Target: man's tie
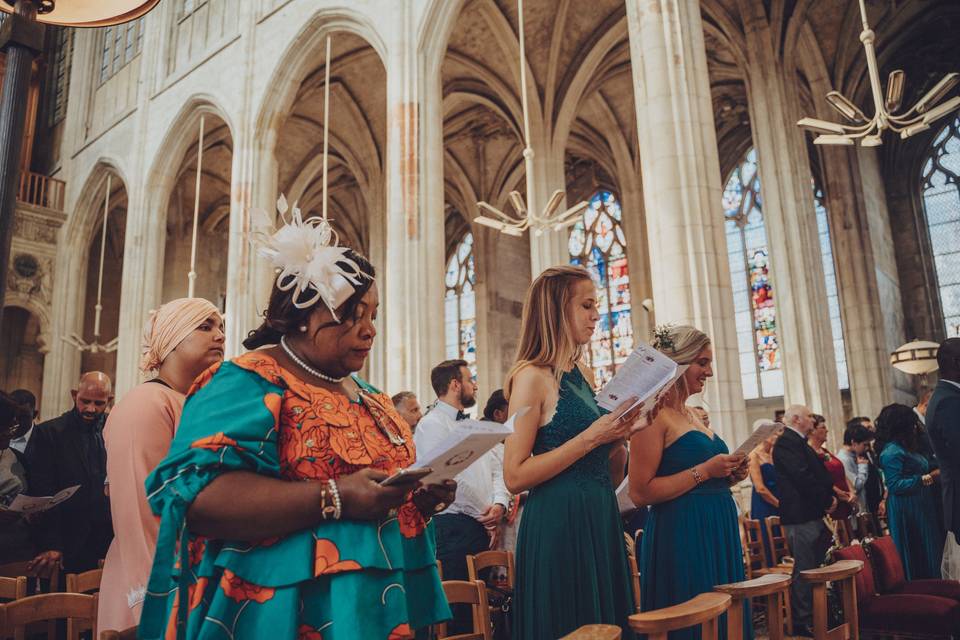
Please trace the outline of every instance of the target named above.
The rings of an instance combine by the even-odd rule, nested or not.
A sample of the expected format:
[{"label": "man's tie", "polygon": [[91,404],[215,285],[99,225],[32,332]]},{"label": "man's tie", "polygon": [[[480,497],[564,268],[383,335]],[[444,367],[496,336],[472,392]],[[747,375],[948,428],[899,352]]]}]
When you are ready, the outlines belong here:
[{"label": "man's tie", "polygon": [[456,421],[459,421],[464,420],[468,418],[468,415],[464,412],[462,410],[458,410],[456,417]]}]

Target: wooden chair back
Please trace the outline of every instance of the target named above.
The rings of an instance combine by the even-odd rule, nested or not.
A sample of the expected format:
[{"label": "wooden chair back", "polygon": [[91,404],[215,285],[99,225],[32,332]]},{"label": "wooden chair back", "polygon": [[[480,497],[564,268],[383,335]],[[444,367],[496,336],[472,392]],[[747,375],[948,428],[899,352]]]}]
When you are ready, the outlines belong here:
[{"label": "wooden chair back", "polygon": [[633,586],[634,596],[635,611],[640,613],[641,609],[640,576],[638,566],[638,562],[635,554],[628,554],[627,557],[629,569]]},{"label": "wooden chair back", "polygon": [[788,574],[772,573],[751,580],[714,586],[714,591],[731,595],[732,601],[727,618],[727,640],[743,640],[744,603],[754,598],[763,598],[765,603],[769,640],[784,640],[784,621],[783,616],[784,604],[788,603],[789,591],[792,580]]},{"label": "wooden chair back", "polygon": [[93,629],[95,638],[98,601],[98,595],[63,593],[32,595],[1,606],[5,634],[12,635],[15,640],[25,640],[27,636],[27,625],[42,622],[53,622],[66,619],[66,640],[78,640],[83,630]]},{"label": "wooden chair back", "polygon": [[49,583],[48,592],[59,592],[59,568],[54,568],[49,576],[39,576],[36,572],[29,570],[29,561],[9,563],[0,565],[0,577],[18,577],[23,576],[27,578],[41,578],[45,579],[49,578]]},{"label": "wooden chair back", "polygon": [[772,558],[774,565],[783,564],[784,559],[791,556],[789,547],[784,529],[779,516],[770,516],[764,519],[772,554]]},{"label": "wooden chair back", "polygon": [[27,578],[23,576],[17,577],[0,577],[0,600],[11,601],[26,597],[27,593]]},{"label": "wooden chair back", "polygon": [[761,531],[761,526],[759,521],[743,517],[741,520],[741,525],[747,577],[752,578],[767,567],[766,559]]},{"label": "wooden chair back", "polygon": [[584,626],[567,635],[563,636],[560,640],[621,640],[622,634],[621,628],[617,626],[600,624],[593,624]]},{"label": "wooden chair back", "polygon": [[867,513],[860,513],[857,517],[858,531],[861,538],[872,537],[878,537],[880,534],[876,530],[875,521],[871,514]]},{"label": "wooden chair back", "polygon": [[[842,638],[852,640],[859,640],[859,623],[858,604],[855,586],[855,577],[864,569],[864,562],[860,560],[840,560],[830,565],[816,569],[800,571],[800,580],[813,584],[813,630],[815,640],[826,640],[834,638]],[[842,623],[833,629],[828,628],[829,622],[827,595],[827,582],[832,582],[834,587],[840,589],[843,614]]]},{"label": "wooden chair back", "polygon": [[435,626],[436,637],[440,639],[457,640],[492,640],[492,626],[486,589],[486,585],[480,580],[471,581],[447,580],[442,583],[449,604],[467,604],[472,605],[473,633],[460,634],[453,636],[447,635],[447,626],[445,622]]},{"label": "wooden chair back", "polygon": [[135,626],[121,631],[111,630],[105,630],[100,633],[100,640],[137,640],[138,627]]},{"label": "wooden chair back", "polygon": [[637,632],[647,634],[648,640],[667,640],[670,631],[700,627],[702,640],[718,640],[719,617],[730,608],[732,598],[728,594],[716,592],[706,592],[678,605],[631,615],[629,621],[631,629]]},{"label": "wooden chair back", "polygon": [[835,537],[840,547],[849,546],[854,537],[851,525],[847,519],[842,519],[840,520],[833,520]]},{"label": "wooden chair back", "polygon": [[480,580],[479,572],[485,569],[493,567],[502,567],[506,569],[507,587],[512,590],[515,584],[515,560],[513,552],[509,551],[495,550],[492,550],[473,555],[467,555],[466,558],[468,577],[470,581]]},{"label": "wooden chair back", "polygon": [[93,593],[99,591],[102,575],[102,569],[96,569],[77,574],[67,574],[66,579],[66,592],[71,593]]}]

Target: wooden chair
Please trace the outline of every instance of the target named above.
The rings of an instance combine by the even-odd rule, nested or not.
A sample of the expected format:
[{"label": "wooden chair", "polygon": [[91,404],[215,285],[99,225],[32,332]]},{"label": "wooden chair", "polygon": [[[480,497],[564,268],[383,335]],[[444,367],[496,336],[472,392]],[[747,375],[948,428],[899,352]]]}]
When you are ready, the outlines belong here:
[{"label": "wooden chair", "polygon": [[111,630],[101,631],[99,640],[137,640],[138,627],[135,626],[121,631]]},{"label": "wooden chair", "polygon": [[854,538],[854,536],[851,525],[847,519],[837,520],[830,519],[834,527],[835,538],[840,547],[849,546]]},{"label": "wooden chair", "polygon": [[480,580],[479,576],[479,572],[485,569],[493,567],[504,567],[507,572],[507,587],[512,590],[515,584],[515,565],[513,552],[498,550],[493,550],[489,551],[485,551],[475,555],[466,555],[466,561],[469,581]]},{"label": "wooden chair", "polygon": [[667,640],[669,631],[700,627],[702,640],[717,640],[718,636],[719,617],[729,609],[732,599],[729,595],[716,592],[706,592],[678,605],[631,615],[628,620],[632,630],[649,635],[647,640]]},{"label": "wooden chair", "polygon": [[66,579],[66,592],[71,593],[85,593],[90,594],[99,591],[102,575],[102,569],[95,569],[89,571],[77,574],[67,574]]},{"label": "wooden chair", "polygon": [[876,530],[875,521],[872,515],[868,513],[861,513],[857,516],[858,530],[861,539],[871,537],[876,537],[880,535]]},{"label": "wooden chair", "polygon": [[782,640],[784,636],[784,625],[783,606],[785,602],[789,605],[787,598],[792,580],[789,575],[772,573],[751,580],[714,586],[714,591],[731,595],[732,601],[727,620],[727,640],[742,640],[743,632],[744,601],[748,602],[753,598],[765,598],[769,640]]},{"label": "wooden chair", "polygon": [[[813,585],[813,628],[815,640],[830,640],[837,638],[859,640],[859,619],[857,598],[854,582],[855,576],[865,567],[861,560],[840,560],[830,565],[816,569],[800,571],[800,579]],[[828,629],[827,582],[836,582],[842,595],[843,621],[840,625],[832,629]]]},{"label": "wooden chair", "polygon": [[762,574],[767,567],[766,559],[759,521],[747,518],[741,517],[740,521],[741,527],[741,536],[744,552],[747,578],[751,579]]},{"label": "wooden chair", "polygon": [[26,597],[27,593],[27,579],[23,576],[17,577],[0,577],[0,600],[10,601],[20,599]]},{"label": "wooden chair", "polygon": [[66,640],[79,640],[82,629],[93,629],[96,637],[96,626],[98,602],[98,595],[61,593],[30,596],[0,606],[0,620],[7,635],[12,635],[15,640],[25,640],[27,626],[39,622],[53,622],[66,619]]},{"label": "wooden chair", "polygon": [[28,568],[30,563],[26,561],[22,562],[17,562],[0,565],[0,577],[18,577],[23,576],[28,578],[49,578],[49,583],[48,592],[59,592],[59,568],[54,568],[49,576],[39,576],[36,572],[32,571]]},{"label": "wooden chair", "polygon": [[634,602],[636,612],[641,612],[640,574],[638,567],[638,562],[635,554],[628,554],[627,556],[629,572],[630,571],[634,594]]},{"label": "wooden chair", "polygon": [[462,640],[492,640],[492,626],[490,615],[485,583],[479,580],[471,581],[448,580],[442,583],[449,604],[472,604],[473,633],[448,636],[446,623],[440,623],[434,627],[437,639]]},{"label": "wooden chair", "polygon": [[765,519],[765,525],[771,549],[773,563],[773,567],[778,569],[778,572],[788,573],[792,573],[792,568],[793,560],[790,551],[785,532],[779,516],[770,516]]},{"label": "wooden chair", "polygon": [[586,625],[567,635],[563,636],[560,640],[621,640],[622,632],[620,627],[611,625],[595,624],[593,625]]}]

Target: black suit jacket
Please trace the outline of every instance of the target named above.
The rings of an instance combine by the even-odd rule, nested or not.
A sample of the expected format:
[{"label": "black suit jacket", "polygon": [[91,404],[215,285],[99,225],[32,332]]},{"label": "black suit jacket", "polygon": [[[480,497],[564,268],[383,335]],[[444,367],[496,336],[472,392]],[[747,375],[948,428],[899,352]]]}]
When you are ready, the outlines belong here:
[{"label": "black suit jacket", "polygon": [[944,380],[940,380],[929,402],[926,415],[926,424],[940,467],[941,475],[940,479],[943,497],[944,518],[947,529],[953,532],[960,540],[960,388]]},{"label": "black suit jacket", "polygon": [[777,476],[777,485],[780,495],[780,517],[783,525],[798,524],[822,518],[834,499],[832,478],[820,459],[803,437],[788,427],[777,440],[773,449],[773,458]]},{"label": "black suit jacket", "polygon": [[113,534],[108,497],[104,494],[104,483],[106,476],[106,455],[102,437],[103,419],[93,424],[84,422],[77,411],[71,410],[59,417],[36,426],[25,451],[25,456],[30,477],[30,494],[36,496],[51,496],[64,489],[76,485],[81,486],[71,498],[38,516],[34,523],[33,530],[37,551],[58,550],[63,553],[63,564],[67,571],[81,571],[96,568],[98,560],[103,558]]}]

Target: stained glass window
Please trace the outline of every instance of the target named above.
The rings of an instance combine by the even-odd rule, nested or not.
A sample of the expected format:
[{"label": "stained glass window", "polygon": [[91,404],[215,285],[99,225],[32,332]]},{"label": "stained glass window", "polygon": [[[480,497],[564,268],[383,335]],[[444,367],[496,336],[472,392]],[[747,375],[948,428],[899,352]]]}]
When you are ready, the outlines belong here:
[{"label": "stained glass window", "polygon": [[143,17],[123,24],[103,28],[100,58],[99,79],[101,84],[105,82],[127,65],[140,54],[142,46],[143,29],[142,25]]},{"label": "stained glass window", "polygon": [[825,198],[821,189],[813,184],[815,209],[826,289],[828,309],[831,326],[839,389],[849,389],[848,373],[837,283],[835,264],[832,251],[832,246],[827,209],[825,205]]},{"label": "stained glass window", "polygon": [[445,277],[446,290],[445,301],[445,333],[446,355],[448,359],[465,359],[472,372],[476,376],[476,333],[477,329],[476,312],[476,304],[474,288],[476,282],[473,246],[474,239],[472,233],[467,232],[459,243],[449,260]]},{"label": "stained glass window", "polygon": [[946,332],[948,336],[960,336],[960,118],[957,118],[936,137],[929,157],[923,167],[921,185],[924,208],[933,255]]},{"label": "stained glass window", "polygon": [[723,204],[728,255],[733,293],[741,375],[744,399],[783,396],[783,376],[777,328],[777,315],[773,289],[770,279],[769,257],[762,208],[760,181],[755,150],[751,149],[742,164],[735,169],[728,180],[723,195]]},{"label": "stained glass window", "polygon": [[626,242],[621,222],[622,214],[620,205],[615,195],[608,191],[598,191],[591,199],[581,219],[574,225],[570,234],[568,246],[572,264],[582,265],[589,270],[597,288],[600,318],[589,346],[588,359],[598,385],[603,385],[611,378],[619,365],[625,361],[633,349],[633,336]]}]

